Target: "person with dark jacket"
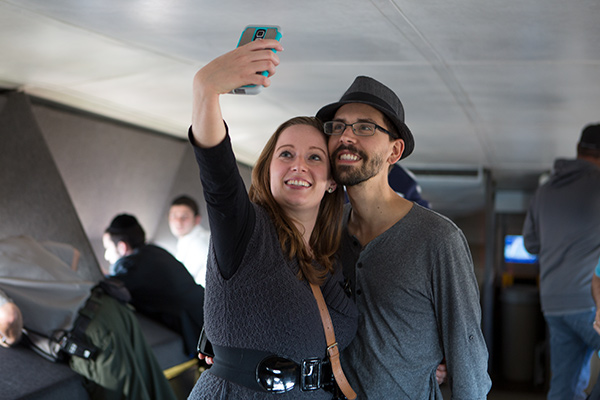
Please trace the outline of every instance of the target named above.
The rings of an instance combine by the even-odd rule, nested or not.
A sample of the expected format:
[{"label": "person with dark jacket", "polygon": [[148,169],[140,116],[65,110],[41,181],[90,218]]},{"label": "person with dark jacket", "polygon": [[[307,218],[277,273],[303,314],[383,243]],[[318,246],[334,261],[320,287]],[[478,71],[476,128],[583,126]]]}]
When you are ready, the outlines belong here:
[{"label": "person with dark jacket", "polygon": [[203,313],[204,291],[202,286],[197,285],[185,266],[166,250],[157,246],[146,243],[144,230],[134,216],[126,214],[120,214],[113,219],[103,236],[103,242],[105,249],[105,259],[111,263],[108,275],[122,281],[131,294],[131,304],[141,313],[161,323],[183,336],[185,354],[195,355],[196,347],[204,321]]}]

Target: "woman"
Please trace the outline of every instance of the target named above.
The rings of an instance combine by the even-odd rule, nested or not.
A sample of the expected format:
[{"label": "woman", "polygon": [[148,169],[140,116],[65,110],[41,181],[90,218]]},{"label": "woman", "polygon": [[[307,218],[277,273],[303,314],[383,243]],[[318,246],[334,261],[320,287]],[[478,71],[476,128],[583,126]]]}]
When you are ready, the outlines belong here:
[{"label": "woman", "polygon": [[[331,178],[326,139],[318,120],[306,117],[293,118],[280,126],[265,147],[253,171],[252,184],[248,195],[237,169],[226,126],[221,115],[219,96],[243,85],[269,85],[269,79],[255,72],[267,70],[271,76],[279,61],[277,55],[269,49],[283,50],[276,40],[261,40],[238,48],[214,60],[199,71],[194,78],[192,127],[189,137],[194,145],[210,221],[212,241],[207,268],[207,282],[205,300],[205,329],[215,351],[214,365],[201,376],[189,399],[254,399],[271,398],[274,392],[286,392],[276,396],[280,399],[332,399],[332,394],[315,384],[320,360],[325,359],[327,346],[317,304],[309,285],[310,281],[320,285],[332,319],[338,345],[342,348],[348,345],[355,333],[357,313],[351,301],[343,292],[341,272],[335,268],[334,255],[339,243],[343,193]],[[307,377],[302,383],[295,378],[303,366]]]}]

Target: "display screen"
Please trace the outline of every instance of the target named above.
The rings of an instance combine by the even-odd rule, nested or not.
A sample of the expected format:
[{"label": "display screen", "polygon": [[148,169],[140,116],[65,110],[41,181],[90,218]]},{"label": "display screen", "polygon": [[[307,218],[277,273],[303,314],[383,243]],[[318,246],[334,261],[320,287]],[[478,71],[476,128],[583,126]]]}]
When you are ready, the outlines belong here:
[{"label": "display screen", "polygon": [[538,259],[536,255],[533,255],[527,252],[525,248],[522,235],[505,235],[504,255],[504,259],[506,263],[510,263],[533,264],[537,263]]}]

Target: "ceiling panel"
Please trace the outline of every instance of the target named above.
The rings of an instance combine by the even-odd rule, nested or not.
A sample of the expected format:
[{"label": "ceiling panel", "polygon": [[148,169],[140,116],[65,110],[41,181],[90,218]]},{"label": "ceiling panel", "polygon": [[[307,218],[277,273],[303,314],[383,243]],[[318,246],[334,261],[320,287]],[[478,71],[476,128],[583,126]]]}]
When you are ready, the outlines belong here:
[{"label": "ceiling panel", "polygon": [[[396,91],[405,105],[407,123],[416,136],[416,151],[402,163],[413,168],[486,168],[503,185],[530,190],[535,176],[551,167],[554,157],[571,157],[582,126],[600,120],[600,3],[596,0],[361,0],[248,1],[236,0],[114,0],[92,1],[70,0],[0,0],[0,87],[20,89],[34,95],[185,139],[191,115],[191,81],[196,70],[213,58],[234,47],[244,26],[251,23],[278,24],[284,29],[282,61],[271,87],[256,97],[222,96],[223,111],[232,131],[234,147],[240,160],[252,165],[271,132],[284,120],[295,115],[312,115],[324,104],[337,100],[357,75],[372,75]],[[450,201],[451,196],[440,188],[461,185],[446,178],[423,177],[434,198]],[[462,183],[464,194],[482,190],[482,185],[473,189]],[[452,196],[465,207],[467,194],[461,199],[456,189]]]}]

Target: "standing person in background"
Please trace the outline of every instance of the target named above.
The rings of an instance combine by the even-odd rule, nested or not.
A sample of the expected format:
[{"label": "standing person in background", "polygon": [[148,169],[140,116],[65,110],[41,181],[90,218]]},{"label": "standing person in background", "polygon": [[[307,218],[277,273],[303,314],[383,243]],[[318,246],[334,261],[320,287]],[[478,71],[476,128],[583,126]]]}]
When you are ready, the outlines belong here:
[{"label": "standing person in background", "polygon": [[103,235],[103,242],[105,249],[105,259],[111,263],[108,275],[121,280],[132,295],[131,304],[141,313],[162,323],[182,336],[185,354],[192,356],[196,354],[196,347],[204,321],[203,314],[204,288],[197,285],[185,267],[168,252],[160,247],[146,243],[145,232],[135,217],[127,214],[120,214],[113,219]]},{"label": "standing person in background", "polygon": [[316,115],[324,124],[325,133],[330,135],[328,146],[336,183],[345,185],[350,202],[346,207],[343,219],[344,229],[339,254],[360,314],[356,338],[344,352],[342,360],[350,381],[361,399],[442,399],[436,375],[444,375],[444,366],[438,372],[438,366],[445,359],[449,385],[454,399],[485,399],[492,384],[487,372],[488,354],[481,329],[481,314],[478,288],[468,244],[459,228],[448,219],[398,195],[388,182],[389,167],[409,155],[414,147],[414,139],[404,120],[404,110],[396,94],[386,86],[372,78],[359,76],[338,102],[322,107]]},{"label": "standing person in background", "polygon": [[[600,260],[599,260],[592,278],[592,294],[595,304],[596,309],[596,313],[593,325],[595,331],[600,335]],[[589,395],[587,400],[600,400],[600,381],[600,377],[596,377],[596,382]]]},{"label": "standing person in background", "polygon": [[540,292],[541,306],[549,329],[551,370],[552,374],[548,400],[585,399],[584,389],[588,386],[590,374],[590,361],[593,351],[600,349],[600,338],[593,329],[596,314],[594,301],[590,291],[594,269],[600,257],[600,125],[589,125],[583,129],[577,148],[577,159],[556,159],[553,171],[548,181],[539,187],[530,204],[523,229],[524,244],[528,252],[539,255],[540,275]]},{"label": "standing person in background", "polygon": [[169,225],[171,232],[177,239],[177,245],[175,257],[182,263],[183,263],[193,277],[196,283],[204,287],[206,280],[206,265],[208,254],[208,249],[210,236],[210,232],[200,225],[202,218],[197,202],[187,195],[181,195],[173,200],[170,207],[168,217]]}]

